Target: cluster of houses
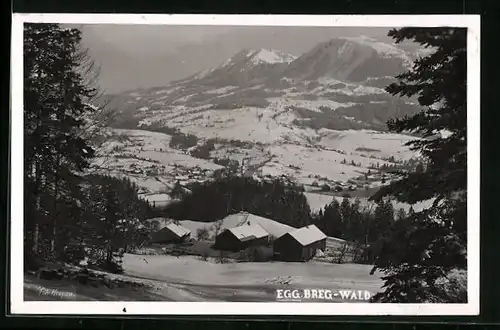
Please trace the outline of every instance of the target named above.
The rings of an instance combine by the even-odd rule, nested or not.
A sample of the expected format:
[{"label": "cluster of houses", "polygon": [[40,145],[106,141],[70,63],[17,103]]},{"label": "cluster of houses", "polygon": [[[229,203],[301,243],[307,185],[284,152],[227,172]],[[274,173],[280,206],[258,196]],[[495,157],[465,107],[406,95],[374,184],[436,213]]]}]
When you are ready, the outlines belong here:
[{"label": "cluster of houses", "polygon": [[[266,248],[272,252],[272,259],[282,261],[292,262],[297,261],[306,261],[310,260],[316,256],[318,250],[325,251],[327,236],[314,225],[310,225],[299,228],[294,228],[286,226],[276,226],[276,222],[266,219],[268,222],[258,221],[265,218],[260,217],[244,212],[230,215],[223,220],[231,223],[235,223],[234,219],[243,219],[238,224],[231,228],[226,228],[216,235],[212,248],[216,250],[234,252],[243,251],[249,248]],[[191,231],[179,224],[171,222],[157,232],[152,234],[150,243],[161,244],[177,244],[185,242],[189,240],[191,236]]]},{"label": "cluster of houses", "polygon": [[190,167],[184,166],[174,163],[172,164],[168,164],[174,167],[169,172],[170,177],[183,186],[187,185],[194,182],[204,182],[205,179],[210,176],[212,171],[210,169],[202,168],[198,167],[200,166]]}]

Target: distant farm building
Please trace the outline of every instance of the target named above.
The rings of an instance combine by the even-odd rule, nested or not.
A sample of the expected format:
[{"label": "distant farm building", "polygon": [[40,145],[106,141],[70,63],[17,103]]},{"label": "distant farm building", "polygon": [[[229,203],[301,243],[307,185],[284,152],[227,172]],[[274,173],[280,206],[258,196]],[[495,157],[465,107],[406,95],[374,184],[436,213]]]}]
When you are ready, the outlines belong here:
[{"label": "distant farm building", "polygon": [[326,242],[327,236],[314,225],[309,225],[289,232],[275,240],[273,245],[275,257],[277,260],[286,261],[307,261],[312,259],[316,255],[316,251],[319,250],[325,251],[326,247]]},{"label": "distant farm building", "polygon": [[258,225],[251,225],[249,224],[227,229],[225,230],[217,236],[214,246],[215,249],[227,251],[240,251],[252,246],[264,245],[267,244],[269,235],[263,228]]},{"label": "distant farm building", "polygon": [[176,224],[172,222],[164,227],[160,230],[152,234],[151,237],[150,243],[163,244],[180,243],[185,241],[190,238],[191,232],[190,230],[182,226]]}]

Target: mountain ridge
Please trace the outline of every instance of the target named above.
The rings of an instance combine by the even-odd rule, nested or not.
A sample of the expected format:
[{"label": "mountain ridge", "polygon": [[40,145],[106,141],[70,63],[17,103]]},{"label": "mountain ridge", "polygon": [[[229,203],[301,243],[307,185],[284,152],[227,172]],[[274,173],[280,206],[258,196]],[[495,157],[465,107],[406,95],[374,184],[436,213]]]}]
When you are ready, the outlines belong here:
[{"label": "mountain ridge", "polygon": [[[401,72],[409,66],[414,58],[421,53],[416,53],[412,54],[393,45],[381,42],[369,37],[362,36],[357,38],[349,37],[335,38],[319,43],[314,47],[300,56],[291,55],[279,50],[272,50],[264,48],[256,49],[243,49],[235,54],[218,66],[201,71],[181,80],[175,82],[184,82],[188,80],[206,78],[206,75],[230,66],[241,65],[237,68],[241,71],[245,66],[240,64],[246,60],[250,61],[256,58],[262,59],[252,64],[272,64],[280,66],[275,75],[281,75],[282,77],[306,79],[307,80],[315,80],[323,77],[336,79],[349,82],[360,82],[372,78],[393,76]],[[331,58],[332,61],[346,61],[342,57],[349,57],[353,53],[358,57],[354,59],[355,65],[357,60],[359,65],[368,60],[376,61],[385,63],[386,68],[372,73],[373,76],[360,77],[358,72],[353,75],[354,79],[350,79],[350,72],[344,73],[335,70],[334,75],[328,74],[320,74],[316,72],[313,74],[297,73],[303,63],[311,62],[312,57],[322,57],[325,62],[324,54],[317,54],[323,49],[327,49],[327,53],[336,53],[340,58]],[[362,65],[364,66],[357,71],[363,71],[371,67],[370,63]],[[324,72],[329,72],[328,68],[322,68]],[[282,64],[289,64],[289,68]],[[372,59],[374,56],[379,58]]]},{"label": "mountain ridge", "polygon": [[[406,100],[388,95],[382,88],[388,84],[395,81],[393,77],[408,66],[408,52],[370,38],[335,38],[317,45],[303,55],[297,57],[276,50],[256,49],[243,49],[215,68],[211,68],[166,86],[120,94],[110,97],[112,105],[126,119],[121,121],[138,124],[164,113],[167,120],[168,113],[179,111],[188,113],[222,109],[233,110],[244,108],[257,108],[275,111],[277,116],[289,109],[296,109],[294,124],[311,128],[352,129],[367,129],[384,130],[385,122],[393,116],[412,114],[418,111],[415,100]],[[119,127],[131,128],[130,123],[124,126],[119,123],[115,123]],[[371,71],[362,69],[367,66],[374,67]],[[360,75],[360,70],[366,73]]]}]

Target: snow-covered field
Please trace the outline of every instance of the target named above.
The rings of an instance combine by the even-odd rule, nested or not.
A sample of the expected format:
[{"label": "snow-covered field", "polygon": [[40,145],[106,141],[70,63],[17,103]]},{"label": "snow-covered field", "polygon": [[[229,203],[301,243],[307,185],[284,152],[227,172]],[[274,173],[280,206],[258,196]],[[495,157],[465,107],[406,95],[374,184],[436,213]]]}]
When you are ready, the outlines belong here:
[{"label": "snow-covered field", "polygon": [[319,132],[321,138],[318,145],[328,148],[338,149],[355,154],[372,155],[381,158],[385,158],[393,156],[397,159],[407,160],[416,156],[415,152],[404,146],[406,142],[417,139],[408,135],[389,133],[385,133],[367,130],[349,130],[341,131],[322,129]]},{"label": "snow-covered field", "polygon": [[171,199],[170,195],[165,193],[161,193],[157,194],[147,194],[142,197],[151,203],[155,203],[156,206],[162,206],[168,203]]},{"label": "snow-covered field", "polygon": [[216,285],[257,285],[276,284],[282,278],[289,278],[288,284],[303,287],[314,287],[334,289],[345,289],[368,290],[374,293],[379,291],[382,284],[379,272],[372,276],[368,275],[372,267],[367,265],[349,264],[335,264],[311,261],[307,263],[272,262],[268,263],[232,263],[220,264],[203,261],[193,256],[185,256],[177,257],[164,255],[148,256],[125,254],[123,263],[126,274],[141,277],[170,282],[185,284]]},{"label": "snow-covered field", "polygon": [[333,201],[335,197],[329,195],[306,192],[303,194],[305,195],[310,206],[311,212],[316,213],[321,209],[324,209],[325,205],[329,204]]},{"label": "snow-covered field", "polygon": [[[318,149],[291,144],[284,144],[270,147],[271,154],[276,157],[275,162],[268,163],[263,168],[263,174],[275,175],[279,175],[280,173],[289,175],[297,179],[301,182],[310,184],[310,176],[319,175],[327,178],[331,180],[346,180],[349,178],[356,177],[368,170],[369,165],[375,160],[354,154],[350,155],[344,155],[336,151],[330,150]],[[345,159],[349,164],[352,160],[356,163],[361,163],[361,166],[356,166],[340,163]],[[380,164],[387,163],[383,161],[379,160]]]},{"label": "snow-covered field", "polygon": [[[408,160],[414,156],[413,152],[405,149],[401,144],[410,139],[406,136],[394,134],[378,134],[368,131],[343,131],[321,130],[322,137],[319,143],[319,147],[306,146],[294,144],[281,144],[268,147],[270,154],[275,157],[272,161],[267,163],[262,169],[263,174],[276,175],[285,174],[296,178],[299,183],[310,184],[314,181],[313,177],[317,175],[332,180],[345,181],[368,171],[370,167],[378,163],[381,166],[385,164],[390,165],[391,163],[381,159],[393,156],[398,160]],[[352,165],[353,160],[357,166]]]}]

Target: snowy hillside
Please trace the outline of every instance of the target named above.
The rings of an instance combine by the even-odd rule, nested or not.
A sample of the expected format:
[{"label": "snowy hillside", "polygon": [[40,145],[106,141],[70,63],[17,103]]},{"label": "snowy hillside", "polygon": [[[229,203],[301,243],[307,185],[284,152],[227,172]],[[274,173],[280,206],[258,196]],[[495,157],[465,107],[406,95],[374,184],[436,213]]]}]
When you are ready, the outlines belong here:
[{"label": "snowy hillside", "polygon": [[181,151],[169,147],[170,136],[165,134],[147,131],[114,129],[109,132],[106,142],[100,147],[91,167],[92,173],[101,173],[119,177],[124,176],[128,177],[139,186],[141,195],[152,203],[153,201],[159,205],[170,200],[169,192],[176,181],[185,182],[204,181],[216,170],[223,167],[208,161],[193,157]]},{"label": "snowy hillside", "polygon": [[[106,142],[101,146],[90,171],[117,176],[126,176],[139,185],[143,197],[158,206],[163,205],[170,200],[169,194],[176,181],[187,187],[191,183],[209,180],[215,171],[224,167],[215,163],[216,159],[230,159],[238,161],[244,173],[260,178],[286,176],[292,178],[296,183],[305,185],[322,184],[335,185],[355,179],[374,169],[375,164],[381,166],[394,164],[388,157],[394,157],[394,161],[410,160],[415,155],[401,145],[411,138],[407,136],[369,131],[335,131],[329,130],[311,131],[302,138],[298,134],[295,141],[279,142],[268,140],[269,143],[251,143],[242,145],[232,140],[220,140],[206,158],[198,158],[189,150],[181,150],[170,147],[171,135],[144,130],[113,129],[108,132]],[[358,187],[372,186],[381,180],[375,178],[368,183],[360,182]],[[199,131],[198,145],[202,145],[207,141]],[[243,132],[235,130],[234,134]],[[239,135],[231,135],[235,137],[243,137]],[[266,138],[265,133],[260,134]]]}]

